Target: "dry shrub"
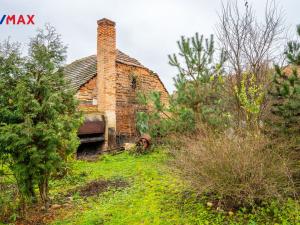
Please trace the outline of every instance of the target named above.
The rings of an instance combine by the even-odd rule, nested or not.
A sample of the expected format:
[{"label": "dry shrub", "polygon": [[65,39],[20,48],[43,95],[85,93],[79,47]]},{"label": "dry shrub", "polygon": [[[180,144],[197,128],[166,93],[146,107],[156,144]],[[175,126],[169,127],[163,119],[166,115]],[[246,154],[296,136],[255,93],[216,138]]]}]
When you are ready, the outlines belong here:
[{"label": "dry shrub", "polygon": [[269,140],[261,134],[248,133],[246,134],[216,134],[206,129],[205,132],[199,132],[192,137],[181,137],[182,143],[180,150],[175,151],[175,164],[186,180],[190,182],[197,191],[202,194],[207,194],[217,200],[217,205],[229,208],[247,207],[276,199],[283,199],[287,197],[295,195],[293,184],[289,167],[289,161],[277,151],[269,148]]}]

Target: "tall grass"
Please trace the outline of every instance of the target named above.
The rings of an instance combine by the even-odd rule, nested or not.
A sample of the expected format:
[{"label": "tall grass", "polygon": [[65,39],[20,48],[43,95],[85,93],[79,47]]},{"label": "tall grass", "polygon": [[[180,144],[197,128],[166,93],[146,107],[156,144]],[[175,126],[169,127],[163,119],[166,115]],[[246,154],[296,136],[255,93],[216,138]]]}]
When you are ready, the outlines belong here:
[{"label": "tall grass", "polygon": [[247,132],[231,134],[225,133],[217,134],[206,128],[204,133],[202,128],[199,132],[190,137],[181,137],[180,148],[174,151],[175,159],[175,164],[186,180],[190,182],[196,191],[202,194],[207,194],[215,200],[217,205],[229,208],[248,207],[271,201],[275,199],[282,200],[288,197],[295,197],[295,191],[293,182],[291,178],[290,165],[288,158],[275,149],[270,148],[270,140],[265,136],[257,132]]}]

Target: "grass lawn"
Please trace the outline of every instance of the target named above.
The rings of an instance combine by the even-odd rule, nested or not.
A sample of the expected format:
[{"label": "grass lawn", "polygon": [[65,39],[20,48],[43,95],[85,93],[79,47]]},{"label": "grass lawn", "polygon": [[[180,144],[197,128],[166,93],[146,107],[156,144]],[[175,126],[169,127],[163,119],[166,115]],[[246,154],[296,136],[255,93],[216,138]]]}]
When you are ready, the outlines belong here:
[{"label": "grass lawn", "polygon": [[[70,166],[72,166],[71,173],[62,179],[50,183],[50,195],[53,199],[52,203],[63,206],[57,209],[51,209],[47,219],[41,224],[53,224],[57,225],[70,224],[86,225],[107,224],[123,225],[146,224],[170,224],[174,225],[185,224],[247,224],[251,225],[262,224],[300,224],[299,204],[293,201],[289,201],[286,205],[282,205],[279,207],[277,203],[270,207],[257,210],[254,214],[248,214],[241,212],[236,212],[229,217],[228,212],[217,212],[207,206],[205,201],[196,196],[188,185],[184,183],[182,179],[172,172],[166,163],[169,157],[164,149],[157,149],[148,155],[136,156],[131,155],[126,152],[116,155],[106,155],[100,156],[100,159],[94,162],[80,161],[73,161]],[[40,211],[33,210],[33,217],[41,215]],[[102,181],[100,187],[92,185],[95,181]],[[102,189],[101,193],[94,193],[93,191]],[[25,224],[20,222],[16,224]]]},{"label": "grass lawn", "polygon": [[168,171],[167,167],[164,165],[167,155],[161,150],[150,154],[141,156],[132,156],[127,153],[123,153],[115,156],[103,156],[100,161],[94,162],[76,161],[73,165],[74,174],[65,179],[52,184],[54,189],[52,196],[64,189],[65,193],[73,184],[82,185],[87,182],[98,179],[105,179],[109,180],[120,179],[124,180],[128,182],[128,187],[117,189],[111,189],[97,196],[82,198],[79,194],[75,193],[73,197],[73,207],[70,209],[62,209],[61,216],[63,216],[52,223],[55,224],[214,224],[222,224],[223,216],[216,216],[199,203],[195,203],[195,197],[192,193],[187,191],[181,181]]},{"label": "grass lawn", "polygon": [[293,202],[289,203],[280,210],[276,205],[267,209],[263,209],[254,214],[235,213],[232,217],[225,212],[217,213],[208,207],[191,192],[187,186],[182,182],[180,178],[171,172],[166,165],[167,155],[161,148],[150,154],[141,156],[132,156],[125,152],[118,155],[112,156],[108,155],[102,156],[100,160],[95,162],[77,161],[73,162],[73,174],[52,184],[52,196],[61,195],[62,189],[66,194],[69,189],[74,189],[74,185],[78,186],[83,185],[93,180],[122,180],[128,183],[127,187],[117,188],[108,188],[108,190],[95,196],[83,197],[77,192],[73,192],[73,197],[72,207],[60,209],[59,215],[51,224],[55,224],[138,224],[250,224],[300,224],[300,216],[297,209],[298,205]]}]

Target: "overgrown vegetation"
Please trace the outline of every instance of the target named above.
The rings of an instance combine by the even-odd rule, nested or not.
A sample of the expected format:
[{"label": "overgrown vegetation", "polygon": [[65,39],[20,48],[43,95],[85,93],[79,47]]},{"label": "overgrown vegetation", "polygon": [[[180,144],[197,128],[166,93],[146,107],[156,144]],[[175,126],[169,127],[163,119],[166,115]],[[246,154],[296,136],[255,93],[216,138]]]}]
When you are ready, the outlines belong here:
[{"label": "overgrown vegetation", "polygon": [[[166,161],[169,157],[166,149],[156,148],[152,153],[136,157],[125,152],[119,155],[113,156],[105,156],[97,162],[91,163],[82,161],[74,162],[74,178],[78,177],[81,173],[89,174],[76,182],[77,185],[84,185],[92,180],[105,179],[109,180],[116,179],[121,179],[128,182],[130,186],[118,190],[112,189],[98,196],[92,196],[86,199],[79,197],[75,193],[73,199],[74,199],[73,208],[61,209],[57,220],[51,224],[150,224],[254,224],[272,224],[277,223],[282,224],[286,223],[295,224],[299,217],[297,209],[298,205],[291,201],[285,204],[281,207],[277,202],[273,202],[269,208],[257,208],[250,212],[236,211],[233,216],[220,208],[218,211],[213,210],[213,207],[207,206],[208,199],[201,197],[194,192],[190,190],[190,186],[180,177],[169,170]],[[55,192],[60,191],[59,187],[64,186],[67,193],[72,183],[70,183],[71,177],[56,182],[54,188]]]},{"label": "overgrown vegetation", "polygon": [[[238,210],[242,208],[249,210],[263,205],[267,206],[275,200],[283,203],[292,197],[297,203],[299,194],[299,158],[298,154],[300,133],[299,94],[299,42],[288,42],[285,54],[288,64],[286,69],[277,65],[273,68],[271,64],[276,62],[277,54],[272,50],[282,32],[281,22],[282,18],[280,13],[277,9],[275,2],[271,2],[266,5],[266,20],[264,25],[260,25],[257,21],[250,5],[245,3],[245,10],[241,10],[237,2],[230,1],[227,5],[222,8],[218,30],[218,38],[222,40],[223,49],[219,58],[219,63],[213,63],[216,58],[213,54],[215,50],[213,38],[205,39],[197,34],[191,38],[182,38],[178,43],[179,53],[169,57],[171,65],[177,67],[178,75],[174,78],[176,90],[170,98],[169,105],[162,107],[158,94],[150,93],[156,97],[149,105],[153,108],[143,114],[147,121],[147,127],[141,132],[148,132],[156,137],[158,133],[164,138],[163,143],[168,145],[173,155],[175,168],[197,193],[210,199],[216,207],[229,210]],[[192,119],[179,120],[177,115],[182,115],[182,109],[189,111]],[[152,129],[163,132],[152,133]],[[177,125],[185,129],[179,130]]]},{"label": "overgrown vegetation", "polygon": [[207,127],[200,129],[191,136],[181,139],[181,151],[176,150],[172,151],[176,158],[175,165],[179,170],[183,172],[184,177],[189,181],[198,193],[206,195],[218,207],[229,210],[235,210],[244,207],[251,208],[264,202],[270,202],[275,199],[279,201],[296,195],[290,169],[290,161],[274,149],[269,148],[270,140],[264,135],[253,132],[245,133],[236,133],[232,135],[225,133],[216,134]]},{"label": "overgrown vegetation", "polygon": [[[58,225],[67,224],[112,224],[116,225],[123,224],[234,224],[295,224],[299,218],[296,202],[290,201],[281,206],[275,201],[267,208],[257,208],[250,212],[237,211],[233,214],[221,209],[216,210],[214,205],[210,206],[209,200],[196,194],[183,179],[169,170],[166,163],[169,157],[166,149],[157,148],[150,154],[135,157],[126,152],[116,155],[104,155],[97,162],[73,161],[70,165],[73,171],[62,179],[50,181],[51,195],[54,201],[62,207],[56,209],[50,208],[47,214],[43,214],[38,208],[28,213],[27,224],[54,224]],[[86,190],[94,183],[98,181],[106,181],[115,183],[120,180],[128,185],[119,187],[115,186],[105,187],[93,185],[94,189],[88,192],[88,196],[80,192]],[[17,217],[17,223],[23,223],[27,222]],[[11,189],[6,189],[4,193],[9,194]]]}]

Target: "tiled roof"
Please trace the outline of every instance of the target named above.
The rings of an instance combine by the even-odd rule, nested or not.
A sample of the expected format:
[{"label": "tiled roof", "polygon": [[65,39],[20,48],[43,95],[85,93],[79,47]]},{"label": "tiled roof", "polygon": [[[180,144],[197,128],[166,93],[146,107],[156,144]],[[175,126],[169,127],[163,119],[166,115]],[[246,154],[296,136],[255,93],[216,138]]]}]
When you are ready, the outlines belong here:
[{"label": "tiled roof", "polygon": [[77,90],[94,76],[96,75],[97,71],[97,66],[96,55],[92,55],[75,61],[68,65],[64,68],[64,72],[66,79],[70,82],[72,89],[73,87],[76,91]]},{"label": "tiled roof", "polygon": [[[92,55],[75,61],[65,67],[64,72],[65,75],[68,81],[70,81],[71,87],[77,90],[84,84],[96,75],[97,71],[97,60],[96,55]],[[144,68],[144,67],[139,61],[135,59],[130,57],[124,53],[118,50],[117,49],[117,53],[116,60],[117,62],[125,64]]]},{"label": "tiled roof", "polygon": [[116,61],[124,64],[140,67],[144,68],[144,66],[137,60],[133,58],[132,58],[119,50],[117,50],[117,52]]}]

